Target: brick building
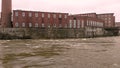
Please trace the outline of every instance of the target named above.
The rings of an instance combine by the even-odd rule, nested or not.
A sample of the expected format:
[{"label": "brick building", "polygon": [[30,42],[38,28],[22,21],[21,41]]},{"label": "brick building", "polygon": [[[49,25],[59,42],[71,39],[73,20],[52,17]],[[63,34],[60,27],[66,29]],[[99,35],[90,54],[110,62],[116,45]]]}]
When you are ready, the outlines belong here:
[{"label": "brick building", "polygon": [[116,22],[115,25],[115,27],[120,27],[120,22]]},{"label": "brick building", "polygon": [[83,16],[90,17],[100,19],[104,21],[104,24],[105,28],[110,27],[115,27],[115,18],[114,13],[109,13],[101,14],[91,13],[88,13],[84,14],[75,14],[79,16]]},{"label": "brick building", "polygon": [[47,12],[43,12],[31,11],[15,10],[13,12],[13,27],[16,28],[62,28],[77,29],[84,29],[85,31],[86,36],[97,35],[101,35],[103,34],[104,22],[103,20],[96,18],[96,14],[95,13],[91,15],[89,13],[88,15],[90,16],[72,15],[68,15],[68,13],[61,13]]},{"label": "brick building", "polygon": [[31,28],[35,27],[44,28],[52,28],[50,27],[54,28],[52,27],[57,28],[67,28],[68,17],[68,13],[60,13],[48,12],[44,12],[30,11],[16,10],[14,10],[13,13],[13,27],[22,28]]},{"label": "brick building", "polygon": [[97,14],[95,13],[87,13],[83,14],[75,14],[78,16],[83,16],[88,17],[97,18]]},{"label": "brick building", "polygon": [[97,14],[97,16],[98,18],[103,20],[105,24],[106,29],[108,27],[115,27],[115,18],[114,13],[107,13],[105,14]]},{"label": "brick building", "polygon": [[69,23],[68,27],[71,28],[83,28],[85,31],[86,36],[89,36],[87,37],[94,35],[95,36],[99,35],[103,35],[104,31],[103,32],[104,25],[104,21],[100,19],[90,17],[84,16],[74,15],[70,15],[69,18]]}]

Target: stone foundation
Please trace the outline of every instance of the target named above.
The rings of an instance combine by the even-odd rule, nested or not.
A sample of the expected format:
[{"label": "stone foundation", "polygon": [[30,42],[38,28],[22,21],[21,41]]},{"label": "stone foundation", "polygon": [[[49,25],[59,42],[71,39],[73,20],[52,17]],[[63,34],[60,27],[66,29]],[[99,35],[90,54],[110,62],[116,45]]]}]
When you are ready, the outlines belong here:
[{"label": "stone foundation", "polygon": [[51,38],[55,39],[58,38],[56,39],[63,38],[61,39],[66,38],[81,38],[85,37],[85,33],[84,29],[64,29],[60,28],[62,29],[58,28],[60,29],[54,28],[55,29],[49,28],[50,29],[44,28],[1,28],[0,31],[0,36],[1,34],[0,38],[4,38],[2,39],[7,38],[14,39],[21,38],[25,38],[40,39],[46,39],[46,38],[50,39]]}]

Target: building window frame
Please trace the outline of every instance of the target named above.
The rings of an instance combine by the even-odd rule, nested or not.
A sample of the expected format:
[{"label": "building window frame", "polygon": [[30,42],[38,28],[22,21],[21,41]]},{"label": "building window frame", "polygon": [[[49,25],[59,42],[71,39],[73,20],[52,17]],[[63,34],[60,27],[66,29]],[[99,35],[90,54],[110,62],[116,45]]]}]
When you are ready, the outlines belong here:
[{"label": "building window frame", "polygon": [[19,23],[17,21],[15,24],[15,27],[19,27]]},{"label": "building window frame", "polygon": [[25,27],[25,23],[23,21],[22,26],[23,27]]},{"label": "building window frame", "polygon": [[32,17],[32,13],[30,11],[29,16],[30,17]]},{"label": "building window frame", "polygon": [[35,17],[38,17],[38,13],[35,13]]},{"label": "building window frame", "polygon": [[77,28],[80,28],[80,20],[78,20],[77,24]]},{"label": "building window frame", "polygon": [[25,12],[22,12],[22,16],[25,17]]},{"label": "building window frame", "polygon": [[56,18],[56,14],[53,14],[53,18],[55,19]]},{"label": "building window frame", "polygon": [[39,24],[37,23],[35,23],[35,27],[39,27]]},{"label": "building window frame", "polygon": [[42,12],[42,18],[46,17],[45,16],[44,12],[43,14]]},{"label": "building window frame", "polygon": [[67,15],[65,15],[65,19],[67,19]]},{"label": "building window frame", "polygon": [[29,27],[32,27],[32,23],[29,23]]},{"label": "building window frame", "polygon": [[69,23],[69,28],[72,28],[72,20],[70,18]]},{"label": "building window frame", "polygon": [[52,15],[48,14],[48,18],[52,17],[50,16]]},{"label": "building window frame", "polygon": [[62,18],[62,14],[59,14],[59,18]]},{"label": "building window frame", "polygon": [[15,16],[19,16],[19,13],[17,12],[15,12]]},{"label": "building window frame", "polygon": [[42,28],[46,26],[44,25],[46,24],[42,23]]}]

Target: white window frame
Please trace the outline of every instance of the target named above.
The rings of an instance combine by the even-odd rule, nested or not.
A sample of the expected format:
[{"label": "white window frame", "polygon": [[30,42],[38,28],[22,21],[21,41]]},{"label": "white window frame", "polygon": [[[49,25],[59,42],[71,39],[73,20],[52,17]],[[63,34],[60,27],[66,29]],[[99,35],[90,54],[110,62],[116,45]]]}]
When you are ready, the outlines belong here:
[{"label": "white window frame", "polygon": [[42,27],[45,27],[45,25],[46,24],[42,23]]},{"label": "white window frame", "polygon": [[17,21],[15,24],[15,27],[19,27],[19,23]]},{"label": "white window frame", "polygon": [[50,16],[52,15],[48,14],[48,18],[52,17]]},{"label": "white window frame", "polygon": [[67,19],[67,15],[65,15],[65,19]]},{"label": "white window frame", "polygon": [[62,14],[59,14],[59,18],[62,18]]},{"label": "white window frame", "polygon": [[55,29],[56,28],[56,24],[54,24]]},{"label": "white window frame", "polygon": [[43,12],[42,14],[42,18],[46,17],[45,16]]},{"label": "white window frame", "polygon": [[74,21],[74,28],[76,28],[76,25],[77,21],[76,20],[72,20]]},{"label": "white window frame", "polygon": [[69,20],[69,28],[72,28],[72,20]]},{"label": "white window frame", "polygon": [[80,27],[84,28],[84,20],[82,20],[81,24],[82,26]]},{"label": "white window frame", "polygon": [[80,20],[78,20],[77,24],[77,28],[80,28]]},{"label": "white window frame", "polygon": [[18,12],[15,12],[15,16],[18,16]]},{"label": "white window frame", "polygon": [[49,29],[51,27],[49,23],[48,26]]},{"label": "white window frame", "polygon": [[25,12],[22,12],[22,16],[25,17]]},{"label": "white window frame", "polygon": [[67,28],[67,24],[65,24],[65,28]]},{"label": "white window frame", "polygon": [[56,18],[56,14],[53,14],[53,18]]},{"label": "white window frame", "polygon": [[62,24],[59,24],[60,29],[62,26]]},{"label": "white window frame", "polygon": [[39,27],[39,24],[37,23],[35,23],[35,27]]},{"label": "white window frame", "polygon": [[23,27],[25,27],[25,23],[23,21],[22,26]]},{"label": "white window frame", "polygon": [[32,23],[29,23],[29,27],[32,27]]},{"label": "white window frame", "polygon": [[38,13],[35,13],[35,17],[38,17]]},{"label": "white window frame", "polygon": [[32,13],[30,11],[29,16],[30,17],[32,17]]}]

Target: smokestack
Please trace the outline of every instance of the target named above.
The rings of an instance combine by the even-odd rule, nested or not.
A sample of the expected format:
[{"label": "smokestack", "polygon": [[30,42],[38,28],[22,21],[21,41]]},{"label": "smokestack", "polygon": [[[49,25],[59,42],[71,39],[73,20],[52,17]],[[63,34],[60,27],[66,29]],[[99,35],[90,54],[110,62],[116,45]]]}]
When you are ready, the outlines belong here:
[{"label": "smokestack", "polygon": [[1,27],[6,28],[7,28],[11,27],[12,23],[11,22],[11,17],[12,11],[11,13],[12,9],[12,0],[2,0],[2,6],[1,19]]}]

